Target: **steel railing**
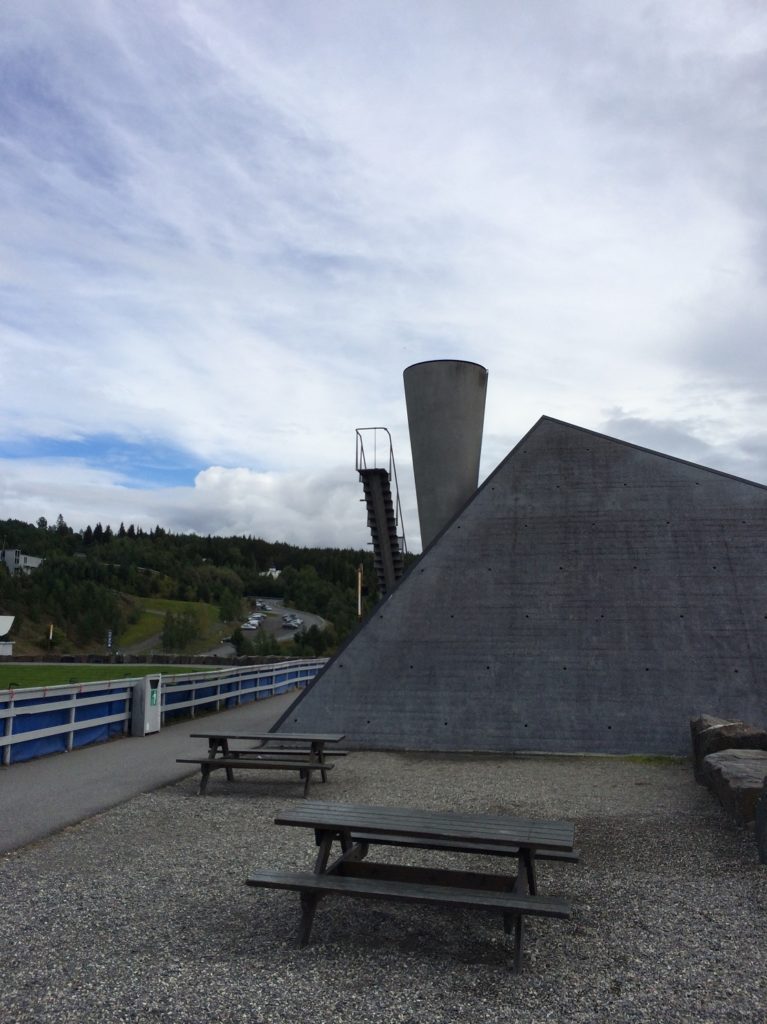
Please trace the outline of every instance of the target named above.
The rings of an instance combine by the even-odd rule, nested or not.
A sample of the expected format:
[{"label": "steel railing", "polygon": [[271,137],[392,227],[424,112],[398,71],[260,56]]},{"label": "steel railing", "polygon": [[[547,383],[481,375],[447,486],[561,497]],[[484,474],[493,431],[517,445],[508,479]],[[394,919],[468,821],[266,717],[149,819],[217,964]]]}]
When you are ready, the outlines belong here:
[{"label": "steel railing", "polygon": [[[400,546],[400,550],[403,555],[407,553],[407,549],[400,497],[393,447],[390,431],[384,427],[355,428],[356,442],[355,468],[359,475],[361,471],[369,469],[386,468],[389,477],[390,485],[393,484],[393,498],[395,522],[395,529]],[[378,432],[382,432],[387,436],[381,447],[381,466],[378,462],[379,452]],[[365,440],[362,435],[372,434],[372,445],[369,440],[367,453],[365,447]],[[372,463],[368,465],[368,456],[372,446]]]}]

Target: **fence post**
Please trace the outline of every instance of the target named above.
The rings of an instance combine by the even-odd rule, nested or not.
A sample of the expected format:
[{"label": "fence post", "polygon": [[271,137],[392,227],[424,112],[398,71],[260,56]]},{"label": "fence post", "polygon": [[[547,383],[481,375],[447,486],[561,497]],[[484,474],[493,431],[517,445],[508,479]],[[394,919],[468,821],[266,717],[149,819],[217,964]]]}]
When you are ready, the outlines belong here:
[{"label": "fence post", "polygon": [[[13,690],[8,690],[8,708],[9,714],[5,720],[4,733],[5,738],[10,738],[13,733],[13,719],[15,714],[13,701],[15,694]],[[11,762],[11,755],[12,743],[8,743],[3,749],[2,760],[3,765],[8,766]]]},{"label": "fence post", "polygon": [[[69,718],[69,723],[70,727],[74,726],[76,714],[76,695],[74,692],[70,695]],[[73,748],[73,743],[74,731],[71,727],[67,734],[66,745],[66,751],[71,752]]]}]

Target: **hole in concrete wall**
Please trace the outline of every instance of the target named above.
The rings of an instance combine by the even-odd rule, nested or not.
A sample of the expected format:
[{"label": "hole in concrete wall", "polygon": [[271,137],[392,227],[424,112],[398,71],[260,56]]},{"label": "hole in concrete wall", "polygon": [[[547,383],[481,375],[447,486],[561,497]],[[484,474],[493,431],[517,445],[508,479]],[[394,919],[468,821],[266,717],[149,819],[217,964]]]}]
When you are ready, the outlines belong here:
[{"label": "hole in concrete wall", "polygon": [[486,665],[486,670],[490,670],[491,666],[490,665]]},{"label": "hole in concrete wall", "polygon": [[443,723],[444,726],[447,726],[449,722],[445,721]]},{"label": "hole in concrete wall", "polygon": [[685,617],[684,614],[680,614],[679,616],[682,620]]},{"label": "hole in concrete wall", "polygon": [[715,565],[711,567],[713,568],[711,569],[716,570],[717,568],[717,566]]},{"label": "hole in concrete wall", "polygon": [[645,667],[645,671],[648,672],[650,671],[649,667]]},{"label": "hole in concrete wall", "polygon": [[739,673],[739,671],[736,667],[736,669],[734,669],[734,673],[737,674]]},{"label": "hole in concrete wall", "polygon": [[340,669],[344,667],[344,665],[343,663],[339,663],[338,668],[339,666],[339,670]]},{"label": "hole in concrete wall", "polygon": [[632,570],[636,570],[637,568],[637,567],[635,564],[632,568],[634,569]]},{"label": "hole in concrete wall", "polygon": [[412,664],[408,667],[412,670],[415,667]]},{"label": "hole in concrete wall", "polygon": [[609,725],[607,727],[608,730],[611,730],[613,726]]},{"label": "hole in concrete wall", "polygon": [[368,725],[370,724],[370,720],[366,720],[366,724]]},{"label": "hole in concrete wall", "polygon": [[524,723],[524,728],[527,729],[528,727],[528,723]]}]

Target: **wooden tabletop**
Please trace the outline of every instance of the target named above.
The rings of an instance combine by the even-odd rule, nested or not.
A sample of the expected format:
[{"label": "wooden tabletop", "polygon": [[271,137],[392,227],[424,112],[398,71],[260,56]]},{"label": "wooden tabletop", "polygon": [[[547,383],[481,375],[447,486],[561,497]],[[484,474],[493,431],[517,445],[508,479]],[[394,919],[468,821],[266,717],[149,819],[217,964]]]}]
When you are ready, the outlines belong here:
[{"label": "wooden tabletop", "polygon": [[189,734],[193,738],[202,738],[219,740],[223,739],[240,740],[264,740],[287,741],[316,742],[334,743],[344,740],[344,734],[326,734],[273,732],[240,734],[210,732]]},{"label": "wooden tabletop", "polygon": [[341,804],[307,800],[300,806],[292,806],[279,814],[275,820],[277,824],[310,827],[321,830],[355,831],[391,835],[514,846],[518,847],[572,851],[574,840],[574,826],[571,822],[540,821],[504,816],[478,815],[404,808]]}]

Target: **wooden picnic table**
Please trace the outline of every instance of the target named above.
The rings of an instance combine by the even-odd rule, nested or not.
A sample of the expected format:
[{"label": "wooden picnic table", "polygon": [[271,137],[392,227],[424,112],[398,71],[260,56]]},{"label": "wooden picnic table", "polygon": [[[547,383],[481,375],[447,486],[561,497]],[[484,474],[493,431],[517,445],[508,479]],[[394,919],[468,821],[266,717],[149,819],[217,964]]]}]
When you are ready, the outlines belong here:
[{"label": "wooden picnic table", "polygon": [[[196,758],[177,758],[178,762],[199,764],[201,768],[200,796],[205,794],[210,773],[214,770],[225,769],[227,781],[234,781],[233,768],[256,769],[298,770],[304,782],[304,796],[308,795],[312,774],[318,770],[323,782],[327,782],[327,773],[334,765],[326,760],[326,745],[340,742],[344,738],[344,734],[320,733],[277,733],[271,732],[238,734],[216,732],[190,733],[191,738],[202,738],[208,740],[208,752],[206,757]],[[258,742],[257,746],[244,749],[230,747],[232,741]],[[335,756],[344,756],[346,751],[330,748]]]},{"label": "wooden picnic table", "polygon": [[[505,932],[515,931],[514,970],[520,969],[523,943],[523,920],[526,915],[561,918],[570,917],[570,906],[559,898],[539,895],[535,871],[535,860],[577,861],[579,855],[574,849],[574,825],[568,822],[538,821],[513,817],[307,801],[304,805],[288,808],[277,816],[275,824],[313,828],[318,849],[313,873],[253,871],[246,880],[250,885],[299,891],[302,911],[299,939],[301,945],[308,943],[318,899],[332,893],[374,898],[464,906],[501,912]],[[367,861],[369,846],[384,845],[514,858],[517,871],[503,874]],[[330,855],[334,842],[341,844],[339,854],[331,862]]]},{"label": "wooden picnic table", "polygon": [[[284,751],[293,750],[297,753],[308,752],[320,759],[324,756],[325,745],[339,743],[345,738],[344,734],[330,733],[300,733],[270,732],[239,734],[212,732],[189,734],[193,738],[204,738],[208,740],[209,748],[209,756],[214,757],[219,751],[223,757],[235,755],[244,751],[231,751],[229,741],[259,741],[259,746],[255,748],[258,753],[266,753],[269,751],[261,749],[271,743],[280,743]],[[254,749],[243,752],[250,754]]]}]

